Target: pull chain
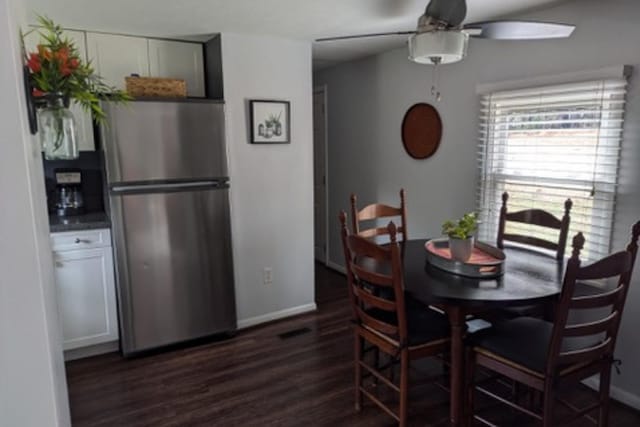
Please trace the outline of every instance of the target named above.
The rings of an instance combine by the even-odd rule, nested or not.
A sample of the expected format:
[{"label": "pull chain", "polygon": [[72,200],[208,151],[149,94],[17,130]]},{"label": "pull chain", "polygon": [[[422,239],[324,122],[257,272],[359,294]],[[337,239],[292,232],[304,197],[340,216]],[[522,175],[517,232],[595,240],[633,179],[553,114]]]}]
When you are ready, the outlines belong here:
[{"label": "pull chain", "polygon": [[441,61],[441,57],[432,57],[431,60],[434,65],[434,67],[432,75],[431,96],[435,97],[436,101],[439,102],[442,100],[441,93],[438,89],[439,73],[439,65]]},{"label": "pull chain", "polygon": [[605,113],[604,108],[604,100],[605,82],[603,81],[600,88],[600,102],[599,117],[597,133],[597,140],[595,150],[595,154],[593,163],[592,186],[590,196],[593,198],[596,194],[596,184],[598,164],[599,150],[600,145],[602,124],[604,117]]}]

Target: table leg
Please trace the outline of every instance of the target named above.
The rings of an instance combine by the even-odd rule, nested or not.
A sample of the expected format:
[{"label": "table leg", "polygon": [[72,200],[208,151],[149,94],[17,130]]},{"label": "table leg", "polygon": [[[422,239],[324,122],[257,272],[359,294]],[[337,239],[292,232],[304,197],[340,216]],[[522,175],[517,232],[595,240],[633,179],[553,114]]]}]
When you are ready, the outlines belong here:
[{"label": "table leg", "polygon": [[450,420],[451,426],[458,427],[462,425],[462,420],[464,408],[463,403],[464,373],[464,346],[463,339],[466,331],[465,314],[463,310],[459,307],[450,307],[447,310],[451,328],[451,360],[450,383]]}]

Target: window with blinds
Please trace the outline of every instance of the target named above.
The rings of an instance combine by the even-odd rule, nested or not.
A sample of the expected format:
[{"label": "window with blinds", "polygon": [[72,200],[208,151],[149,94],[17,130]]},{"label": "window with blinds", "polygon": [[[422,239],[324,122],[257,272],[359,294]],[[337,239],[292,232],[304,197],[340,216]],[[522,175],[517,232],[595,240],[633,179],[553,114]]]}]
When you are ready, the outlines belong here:
[{"label": "window with blinds", "polygon": [[[481,222],[480,238],[495,242],[503,191],[509,192],[509,212],[534,208],[546,210],[561,218],[564,212],[564,201],[569,197],[573,202],[567,253],[570,253],[571,238],[578,232],[584,232],[586,244],[582,254],[585,259],[596,259],[609,253],[614,216],[620,152],[624,117],[627,80],[620,78],[489,93],[481,96],[479,163],[481,174],[478,204]],[[557,241],[557,232],[523,224],[507,223],[507,233],[525,234],[553,241]]]}]

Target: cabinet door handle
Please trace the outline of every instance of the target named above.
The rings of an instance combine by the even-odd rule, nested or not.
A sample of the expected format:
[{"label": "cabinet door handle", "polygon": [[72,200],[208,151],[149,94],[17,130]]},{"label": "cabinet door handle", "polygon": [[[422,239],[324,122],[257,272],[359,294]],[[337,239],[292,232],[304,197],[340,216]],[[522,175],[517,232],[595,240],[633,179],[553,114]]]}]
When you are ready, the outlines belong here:
[{"label": "cabinet door handle", "polygon": [[76,244],[84,243],[89,244],[87,243],[91,243],[91,241],[87,239],[84,239],[76,238],[75,241]]},{"label": "cabinet door handle", "polygon": [[64,266],[64,263],[61,261],[56,261],[55,264],[55,266],[59,268]]}]

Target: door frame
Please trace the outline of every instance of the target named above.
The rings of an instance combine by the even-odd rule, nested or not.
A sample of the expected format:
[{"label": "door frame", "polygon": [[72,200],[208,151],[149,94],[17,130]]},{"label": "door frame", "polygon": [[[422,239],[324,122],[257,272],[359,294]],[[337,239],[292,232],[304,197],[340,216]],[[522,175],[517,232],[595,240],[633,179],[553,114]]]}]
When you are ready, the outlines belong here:
[{"label": "door frame", "polygon": [[[329,167],[328,144],[328,88],[327,84],[314,86],[312,95],[318,93],[322,93],[323,97],[324,111],[324,140],[320,142],[324,145],[324,154],[325,176],[324,184],[325,190],[325,205],[324,210],[325,232],[325,240],[324,263],[325,266],[329,266],[329,259],[330,261],[329,252],[330,250],[329,239],[329,176],[328,171]],[[312,144],[316,144],[315,136]],[[314,162],[314,169],[315,167],[315,160]]]}]

